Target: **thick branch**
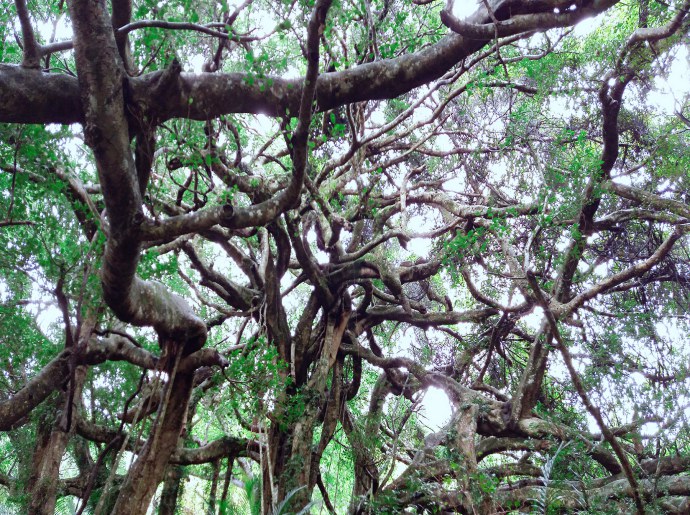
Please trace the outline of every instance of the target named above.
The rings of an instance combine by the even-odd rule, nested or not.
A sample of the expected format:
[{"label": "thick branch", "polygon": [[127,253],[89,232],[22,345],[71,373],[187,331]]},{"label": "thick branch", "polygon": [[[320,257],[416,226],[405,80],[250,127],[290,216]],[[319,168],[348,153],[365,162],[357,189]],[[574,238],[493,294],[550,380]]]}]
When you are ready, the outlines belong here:
[{"label": "thick branch", "polygon": [[72,351],[64,350],[47,365],[18,392],[10,398],[0,402],[0,431],[9,431],[14,427],[37,406],[41,403],[53,392],[65,384],[69,376]]},{"label": "thick branch", "polygon": [[206,327],[183,300],[158,283],[142,281],[135,274],[139,256],[140,227],[143,221],[141,190],[130,145],[129,127],[125,113],[124,89],[128,87],[104,2],[88,2],[75,0],[70,6],[75,36],[75,52],[86,121],[84,130],[87,144],[93,149],[108,218],[109,230],[101,275],[104,299],[121,320],[135,324],[153,326],[161,338],[184,342],[188,353],[200,348],[206,340]]},{"label": "thick branch", "polygon": [[[447,6],[441,13],[441,22],[454,32],[468,38],[479,40],[484,40],[496,37],[505,37],[526,32],[539,31],[544,31],[554,28],[570,26],[586,18],[595,16],[616,4],[620,0],[595,0],[586,4],[571,4],[577,7],[571,10],[570,4],[561,2],[537,1],[521,2],[529,13],[516,15],[506,20],[489,23],[479,23],[467,22],[459,19],[452,14],[453,1],[449,1]],[[529,12],[530,6],[536,6],[535,12]]]}]

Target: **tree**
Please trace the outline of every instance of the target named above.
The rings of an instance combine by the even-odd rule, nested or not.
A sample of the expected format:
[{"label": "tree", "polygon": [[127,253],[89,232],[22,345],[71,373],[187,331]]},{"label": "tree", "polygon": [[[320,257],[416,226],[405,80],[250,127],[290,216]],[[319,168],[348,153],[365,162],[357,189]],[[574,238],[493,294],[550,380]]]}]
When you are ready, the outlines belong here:
[{"label": "tree", "polygon": [[[688,406],[688,335],[690,192],[687,90],[677,88],[673,113],[652,102],[662,81],[687,57],[690,1],[482,1],[471,16],[432,0],[405,2],[178,2],[75,0],[59,3],[17,0],[2,15],[0,73],[1,293],[3,455],[0,468],[5,504],[30,513],[53,513],[70,505],[80,513],[144,514],[152,503],[164,514],[197,502],[195,509],[271,513],[306,512],[317,503],[331,513],[447,512],[500,513],[528,509],[546,512],[687,513],[690,508]],[[443,390],[454,410],[447,425],[430,432],[418,410],[431,387]],[[204,495],[201,502],[184,495],[185,478]],[[596,28],[588,32],[573,26],[596,15]]]}]

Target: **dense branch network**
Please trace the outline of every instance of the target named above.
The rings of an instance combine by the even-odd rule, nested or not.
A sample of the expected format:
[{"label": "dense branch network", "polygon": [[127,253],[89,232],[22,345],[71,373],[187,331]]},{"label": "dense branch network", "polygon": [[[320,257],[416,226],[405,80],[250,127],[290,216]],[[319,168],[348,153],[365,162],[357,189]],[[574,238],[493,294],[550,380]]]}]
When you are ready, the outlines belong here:
[{"label": "dense branch network", "polygon": [[[416,510],[489,513],[536,507],[597,512],[606,503],[643,513],[652,505],[671,514],[688,511],[687,356],[677,335],[686,331],[690,281],[687,132],[682,115],[661,122],[645,114],[644,91],[688,32],[689,1],[651,10],[646,0],[635,7],[638,19],[616,1],[485,1],[467,18],[439,2],[369,2],[352,9],[321,0],[309,5],[246,1],[232,9],[203,4],[184,22],[144,2],[68,1],[71,39],[46,41],[24,0],[15,0],[18,58],[0,64],[0,179],[8,185],[0,234],[16,262],[2,261],[2,329],[23,320],[21,333],[65,347],[28,365],[10,358],[0,407],[0,426],[14,446],[34,424],[38,438],[15,476],[1,468],[0,484],[27,492],[29,512],[52,513],[59,498],[75,497],[95,513],[145,513],[152,501],[168,514],[180,503],[182,470],[208,485],[208,508],[226,510],[235,482],[254,490],[263,513],[275,513],[283,503],[298,511],[318,498],[331,513]],[[627,32],[591,37],[616,55],[587,62],[587,44],[568,27],[598,14],[628,19]],[[452,408],[449,421],[433,430],[426,429],[419,405],[432,388],[443,390]],[[60,310],[59,329],[47,334],[30,310],[31,284],[40,286]],[[326,467],[345,447],[350,490],[344,495]],[[184,72],[181,55],[192,51],[205,59],[201,74]],[[60,478],[60,463],[68,454],[79,470],[71,479]],[[39,123],[43,149],[21,131]],[[257,30],[257,17],[277,16],[275,29]],[[56,208],[39,213],[29,199],[47,198]],[[76,251],[68,252],[55,226],[69,233]],[[55,426],[38,419],[39,408],[51,411]],[[80,158],[60,140],[89,149]],[[121,476],[117,466],[126,454],[133,462]],[[99,382],[123,390],[108,398]],[[659,428],[656,436],[642,433],[649,423]],[[49,132],[47,124],[77,124]],[[52,227],[45,237],[33,229]]]}]

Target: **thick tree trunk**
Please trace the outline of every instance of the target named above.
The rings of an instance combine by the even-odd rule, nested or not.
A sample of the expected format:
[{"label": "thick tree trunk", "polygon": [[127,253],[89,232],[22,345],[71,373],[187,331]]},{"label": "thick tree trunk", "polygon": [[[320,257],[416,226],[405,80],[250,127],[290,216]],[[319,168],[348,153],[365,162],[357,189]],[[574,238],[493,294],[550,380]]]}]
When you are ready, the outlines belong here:
[{"label": "thick tree trunk", "polygon": [[[270,456],[265,459],[263,470],[263,499],[262,514],[267,515],[274,513],[274,508],[292,492],[289,508],[290,512],[297,511],[308,503],[312,493],[314,485],[309,485],[308,476],[311,469],[311,446],[313,439],[313,430],[309,430],[312,425],[305,419],[305,423],[292,424],[288,428],[279,423],[273,425],[269,433],[268,446]],[[294,491],[301,488],[298,492]]]},{"label": "thick tree trunk", "polygon": [[[59,479],[59,468],[68,438],[68,433],[59,427],[60,419],[56,422],[46,421],[39,426],[31,467],[31,471],[27,486],[28,501],[27,512],[36,515],[53,515],[55,511],[58,477]],[[64,406],[65,393],[60,396],[59,405]]]},{"label": "thick tree trunk", "polygon": [[[57,406],[61,408],[60,415],[52,421],[46,421],[40,427],[32,463],[32,468],[27,487],[27,493],[29,494],[28,513],[39,515],[53,515],[55,511],[60,465],[68,443],[75,429],[75,422],[67,420],[69,416],[74,418],[80,405],[81,393],[86,375],[86,367],[80,366],[75,369],[73,390],[71,397],[69,391],[62,392],[58,398]],[[67,407],[71,399],[73,408]]]},{"label": "thick tree trunk", "polygon": [[123,485],[112,513],[116,515],[128,515],[145,514],[161,478],[162,478],[170,457],[177,446],[180,435],[185,426],[187,414],[187,408],[193,387],[193,374],[173,374],[172,384],[168,386],[164,394],[167,398],[159,410],[159,414],[151,434],[144,447],[129,472]]},{"label": "thick tree trunk", "polygon": [[[301,413],[294,413],[295,406],[279,407],[274,414],[276,420],[271,427],[268,440],[269,456],[264,460],[263,475],[263,514],[272,513],[273,507],[290,495],[289,511],[298,511],[309,503],[318,477],[318,469],[322,454],[330,441],[337,425],[342,407],[342,363],[337,361],[337,353],[350,316],[349,304],[336,306],[326,318],[325,328],[319,353],[313,361],[313,372],[305,384],[301,385],[299,394],[295,392],[287,397],[294,399],[295,395],[301,395],[304,407]],[[314,432],[322,424],[321,438],[318,444],[314,445]],[[328,384],[329,374],[331,378],[330,390]]]}]

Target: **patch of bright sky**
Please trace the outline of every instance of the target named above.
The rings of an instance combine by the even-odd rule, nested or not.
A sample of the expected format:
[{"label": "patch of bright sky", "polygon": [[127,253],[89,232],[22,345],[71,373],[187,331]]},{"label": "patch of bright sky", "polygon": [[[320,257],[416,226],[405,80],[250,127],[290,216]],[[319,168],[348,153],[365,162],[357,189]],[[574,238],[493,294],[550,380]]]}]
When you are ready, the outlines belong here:
[{"label": "patch of bright sky", "polygon": [[[437,225],[437,221],[435,221],[433,216],[417,214],[409,217],[406,222],[404,229],[407,229],[409,235],[413,237],[416,232],[416,234],[432,231]],[[407,251],[417,257],[429,258],[433,242],[430,238],[412,238],[407,245]]]},{"label": "patch of bright sky", "polygon": [[324,264],[329,263],[330,259],[329,254],[325,252],[320,250],[316,244],[316,231],[312,228],[307,234],[307,240],[310,245],[310,248],[314,256],[319,264]]},{"label": "patch of bright sky", "polygon": [[267,134],[271,132],[274,128],[276,124],[275,120],[267,115],[262,114],[258,114],[251,117],[250,126],[260,134]]},{"label": "patch of bright sky", "polygon": [[452,178],[448,180],[443,183],[443,189],[448,192],[455,193],[461,193],[466,191],[466,182],[464,176],[457,175]]},{"label": "patch of bright sky", "polygon": [[[443,390],[433,387],[428,387],[420,403],[420,409],[419,413],[425,426],[433,432],[437,431],[449,421],[452,414],[452,404],[448,396]],[[396,333],[390,335],[391,341],[396,341],[395,355],[414,359],[414,347],[417,342],[414,331],[410,326],[404,329],[398,328]],[[393,397],[389,397],[386,402],[386,408],[391,406],[390,402],[397,403],[397,398]]]},{"label": "patch of bright sky", "polygon": [[36,302],[27,303],[26,310],[34,316],[37,324],[43,334],[47,336],[51,336],[57,324],[62,318],[61,312],[52,296],[45,293],[38,285],[36,281],[32,282],[32,290],[30,298]]},{"label": "patch of bright sky", "polygon": [[593,274],[598,277],[605,277],[608,275],[609,267],[614,264],[612,259],[607,261],[599,264],[595,266],[593,270]]},{"label": "patch of bright sky", "polygon": [[303,76],[304,74],[300,69],[294,66],[290,65],[289,65],[284,73],[282,74],[282,78],[290,80],[293,79],[297,79]]},{"label": "patch of bright sky", "polygon": [[[55,27],[55,41],[71,40],[72,36],[72,30],[71,23],[67,20],[66,16],[60,16]],[[34,20],[36,33],[37,32],[44,42],[48,42],[53,34],[53,29],[54,19],[42,20]],[[18,19],[15,23],[17,33],[21,33],[21,30]]]},{"label": "patch of bright sky", "polygon": [[433,116],[433,112],[431,108],[426,106],[422,105],[415,109],[412,118],[415,123],[417,123],[429,120]]},{"label": "patch of bright sky", "polygon": [[[413,238],[408,242],[407,247],[408,251],[412,253],[416,256],[421,257],[428,258],[431,250],[432,243],[430,239],[426,238]],[[415,225],[411,223],[410,225]]]},{"label": "patch of bright sky", "polygon": [[479,5],[476,1],[472,0],[457,0],[453,6],[453,13],[458,19],[463,19],[468,17],[478,10]]},{"label": "patch of bright sky", "polygon": [[202,54],[193,54],[188,60],[193,72],[198,74],[202,72],[206,60]]},{"label": "patch of bright sky", "polygon": [[[294,312],[299,312],[303,311],[304,302],[305,302],[301,294],[301,288],[299,287],[294,289],[287,295],[283,297],[283,304],[287,313]],[[288,273],[281,278],[280,288],[283,292],[287,290],[287,288],[291,286],[295,278],[292,274]],[[289,323],[292,318],[288,316]]]},{"label": "patch of bright sky", "polygon": [[573,33],[576,37],[583,38],[591,34],[601,26],[603,22],[606,17],[606,13],[603,13],[595,17],[586,18],[575,25],[574,31]]},{"label": "patch of bright sky", "polygon": [[662,318],[655,322],[654,325],[655,330],[660,337],[670,342],[679,342],[679,335],[682,334],[683,328],[679,322],[681,320],[690,320],[690,314],[686,313],[685,315],[677,319],[667,318]]},{"label": "patch of bright sky", "polygon": [[667,76],[657,75],[654,82],[654,87],[647,99],[648,103],[658,111],[667,115],[672,115],[682,107],[680,103],[683,98],[687,96],[690,91],[690,57],[687,46],[681,46],[677,51],[671,63],[669,71]]},{"label": "patch of bright sky", "polygon": [[437,148],[438,148],[442,151],[449,151],[455,148],[452,142],[447,134],[439,134],[435,139],[435,143]]},{"label": "patch of bright sky", "polygon": [[433,432],[437,432],[449,422],[453,412],[452,404],[446,393],[441,389],[434,387],[428,387],[424,395],[419,412],[420,420]]},{"label": "patch of bright sky", "polygon": [[536,332],[540,327],[544,319],[544,313],[543,309],[539,306],[535,306],[530,314],[524,316],[521,320],[531,331]]},{"label": "patch of bright sky", "polygon": [[572,240],[570,236],[567,234],[561,234],[558,239],[556,243],[556,249],[561,253],[563,253],[570,244]]},{"label": "patch of bright sky", "polygon": [[384,124],[386,122],[385,115],[382,109],[378,108],[380,109],[375,109],[369,116],[369,121],[373,123],[375,127],[376,126],[380,126]]},{"label": "patch of bright sky", "polygon": [[506,160],[500,160],[498,161],[493,161],[488,164],[488,168],[491,174],[491,177],[494,183],[500,184],[507,179],[508,166]]},{"label": "patch of bright sky", "polygon": [[563,96],[550,96],[547,101],[547,110],[555,116],[557,116],[563,119],[568,119],[581,112],[581,109],[575,107],[574,102],[571,98]]},{"label": "patch of bright sky", "polygon": [[219,245],[212,242],[208,242],[208,248],[212,249],[211,254],[207,260],[213,269],[225,275],[232,281],[241,281],[246,278],[236,265],[234,261],[230,258],[225,250]]}]

